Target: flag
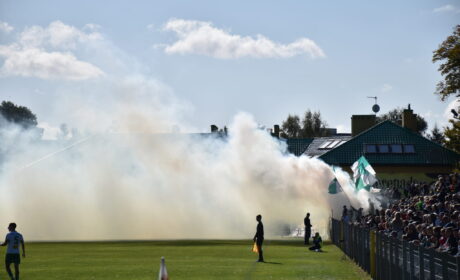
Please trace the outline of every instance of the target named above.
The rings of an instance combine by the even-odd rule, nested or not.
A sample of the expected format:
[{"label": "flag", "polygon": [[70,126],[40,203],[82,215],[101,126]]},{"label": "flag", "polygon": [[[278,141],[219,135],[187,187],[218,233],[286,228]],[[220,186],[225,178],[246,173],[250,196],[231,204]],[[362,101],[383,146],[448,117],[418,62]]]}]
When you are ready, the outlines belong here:
[{"label": "flag", "polygon": [[376,176],[376,173],[364,156],[361,156],[352,166],[351,168],[353,172],[353,178],[356,189],[358,191],[362,189],[368,190],[369,192],[372,185],[377,182]]},{"label": "flag", "polygon": [[329,185],[328,192],[330,194],[336,194],[343,191],[343,190],[335,175],[335,170],[334,166],[332,167],[334,174],[334,178]]},{"label": "flag", "polygon": [[252,249],[252,252],[257,253],[258,253],[258,248],[256,243],[255,241]]}]

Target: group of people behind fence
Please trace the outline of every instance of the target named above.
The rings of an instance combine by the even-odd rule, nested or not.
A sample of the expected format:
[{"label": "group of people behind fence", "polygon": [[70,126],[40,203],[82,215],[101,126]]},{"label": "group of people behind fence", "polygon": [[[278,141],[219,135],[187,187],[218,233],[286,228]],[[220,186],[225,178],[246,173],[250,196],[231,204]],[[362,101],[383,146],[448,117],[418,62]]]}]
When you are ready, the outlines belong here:
[{"label": "group of people behind fence", "polygon": [[391,195],[391,202],[387,208],[371,211],[368,215],[364,215],[354,220],[350,220],[345,213],[345,207],[342,216],[343,222],[353,223],[360,226],[371,228],[394,238],[405,240],[416,245],[434,249],[440,252],[445,252],[455,256],[460,256],[460,175],[456,173],[448,175],[439,175],[436,181],[431,184],[412,184],[400,191],[399,189],[392,189],[386,192]]}]

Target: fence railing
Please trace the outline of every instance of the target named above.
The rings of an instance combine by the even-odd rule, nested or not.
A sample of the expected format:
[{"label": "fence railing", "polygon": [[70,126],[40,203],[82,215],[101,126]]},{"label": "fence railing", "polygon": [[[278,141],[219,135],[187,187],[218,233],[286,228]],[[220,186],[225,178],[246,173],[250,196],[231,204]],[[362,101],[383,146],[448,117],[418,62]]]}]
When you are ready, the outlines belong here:
[{"label": "fence railing", "polygon": [[443,279],[448,280],[460,280],[460,257],[455,257],[445,253],[438,252],[433,249],[429,249],[409,243],[409,242],[390,237],[372,230],[332,219],[331,230],[331,239],[334,244],[341,248],[342,251],[358,264],[362,269],[371,274],[372,278],[376,280],[439,280]]}]

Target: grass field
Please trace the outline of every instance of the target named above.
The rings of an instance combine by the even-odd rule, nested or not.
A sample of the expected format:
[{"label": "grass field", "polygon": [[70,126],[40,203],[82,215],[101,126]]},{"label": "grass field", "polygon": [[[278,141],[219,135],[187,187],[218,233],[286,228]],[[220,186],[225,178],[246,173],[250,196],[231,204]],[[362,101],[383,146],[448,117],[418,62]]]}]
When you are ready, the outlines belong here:
[{"label": "grass field", "polygon": [[[26,243],[27,257],[21,261],[21,279],[25,280],[102,279],[157,279],[161,255],[165,256],[168,273],[171,279],[353,279],[371,279],[350,260],[341,260],[342,254],[340,250],[333,245],[326,244],[322,253],[311,252],[298,241],[274,241],[266,240],[264,253],[267,263],[256,263],[257,255],[251,252],[251,241],[162,241],[140,242],[92,242],[70,243]],[[2,269],[0,275],[0,279],[7,279],[6,272]],[[4,254],[3,246],[0,252]]]}]

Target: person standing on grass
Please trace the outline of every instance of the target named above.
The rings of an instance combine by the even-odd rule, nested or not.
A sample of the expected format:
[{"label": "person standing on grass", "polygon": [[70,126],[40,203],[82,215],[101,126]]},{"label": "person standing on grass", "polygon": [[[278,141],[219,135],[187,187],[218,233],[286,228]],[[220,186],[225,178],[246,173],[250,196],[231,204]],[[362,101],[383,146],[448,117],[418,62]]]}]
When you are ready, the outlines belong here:
[{"label": "person standing on grass", "polygon": [[256,233],[253,239],[257,246],[259,257],[258,262],[264,262],[262,245],[264,240],[264,230],[262,221],[262,217],[260,214],[256,216],[256,220],[258,223],[256,231]]},{"label": "person standing on grass", "polygon": [[306,217],[304,218],[305,232],[304,243],[305,245],[309,245],[309,239],[311,236],[311,228],[312,226],[310,220],[310,213],[307,213]]},{"label": "person standing on grass", "polygon": [[[23,236],[20,233],[16,232],[16,223],[10,223],[8,227],[9,232],[6,236],[4,243],[0,244],[0,246],[8,246],[5,259],[5,267],[8,274],[11,280],[19,280],[19,272],[20,256],[20,252],[19,247],[22,246],[22,254],[24,258],[26,257],[25,252],[25,248]],[[11,266],[12,262],[14,264],[15,272],[14,278],[11,270]]]}]

